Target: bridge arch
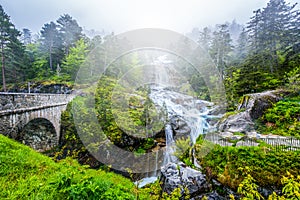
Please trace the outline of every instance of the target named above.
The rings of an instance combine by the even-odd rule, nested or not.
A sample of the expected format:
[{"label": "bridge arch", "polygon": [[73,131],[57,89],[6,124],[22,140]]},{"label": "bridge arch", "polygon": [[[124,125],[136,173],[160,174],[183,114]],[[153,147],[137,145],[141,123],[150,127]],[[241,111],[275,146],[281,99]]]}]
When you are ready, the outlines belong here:
[{"label": "bridge arch", "polygon": [[[68,103],[73,99],[74,95],[58,94],[33,94],[11,93],[0,93],[0,134],[2,134],[22,142],[32,147],[37,150],[42,151],[46,150],[59,144],[61,119],[61,114],[66,108]],[[28,136],[24,133],[31,127],[38,130],[45,126],[48,130],[43,133],[39,136],[31,132]],[[39,142],[42,137],[44,141],[39,143]]]},{"label": "bridge arch", "polygon": [[29,146],[38,151],[42,151],[49,150],[58,145],[58,135],[54,126],[52,122],[45,118],[34,118],[24,125],[19,132],[17,140],[18,140],[24,144]]}]

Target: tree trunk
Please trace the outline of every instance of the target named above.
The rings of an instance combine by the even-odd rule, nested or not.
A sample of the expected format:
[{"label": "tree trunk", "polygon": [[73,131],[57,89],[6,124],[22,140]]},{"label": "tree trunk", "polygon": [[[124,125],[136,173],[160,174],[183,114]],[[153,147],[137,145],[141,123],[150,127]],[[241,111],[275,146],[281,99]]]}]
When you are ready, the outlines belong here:
[{"label": "tree trunk", "polygon": [[5,60],[4,51],[4,47],[2,43],[1,46],[1,50],[2,64],[2,75],[3,87],[3,91],[6,92],[6,86],[5,71]]},{"label": "tree trunk", "polygon": [[50,50],[49,54],[50,52],[49,57],[49,63],[51,71],[53,71],[53,67],[52,58],[52,46],[50,46],[49,52]]}]

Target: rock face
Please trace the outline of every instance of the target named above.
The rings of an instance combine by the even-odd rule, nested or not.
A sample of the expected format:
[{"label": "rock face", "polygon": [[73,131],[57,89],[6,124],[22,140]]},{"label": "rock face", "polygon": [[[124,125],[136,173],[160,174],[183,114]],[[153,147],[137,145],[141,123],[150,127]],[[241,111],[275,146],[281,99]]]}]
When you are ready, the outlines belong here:
[{"label": "rock face", "polygon": [[41,152],[52,149],[54,147],[58,144],[58,140],[53,125],[46,120],[42,119],[37,119],[30,121],[24,128],[17,139],[21,141],[22,143],[31,147],[36,150]]},{"label": "rock face", "polygon": [[244,110],[249,112],[251,119],[257,119],[262,116],[263,112],[269,108],[273,106],[271,105],[283,99],[283,96],[287,95],[288,93],[287,91],[281,90],[276,90],[274,91],[267,91],[262,93],[258,93],[250,94],[244,96],[241,103],[238,108],[238,110],[240,110],[244,109]]},{"label": "rock face", "polygon": [[171,123],[172,128],[175,138],[175,139],[189,136],[191,131],[190,127],[188,125],[181,117],[177,116],[173,116],[170,121]]},{"label": "rock face", "polygon": [[220,122],[218,126],[218,130],[222,132],[232,132],[230,133],[238,132],[248,134],[255,132],[254,125],[254,120],[262,116],[264,111],[271,107],[275,103],[283,99],[283,96],[287,94],[287,92],[283,90],[276,90],[274,91],[266,91],[268,92],[249,94],[244,96],[238,108],[238,113],[233,115],[229,116]]},{"label": "rock face", "polygon": [[[206,175],[202,174],[202,173],[191,168],[182,163],[168,163],[166,166],[162,167],[161,172],[161,180],[163,184],[164,193],[165,192],[170,193],[175,189],[179,187],[188,189],[190,197],[194,197],[201,194],[208,192],[211,188],[211,185],[207,182],[206,177]],[[184,194],[184,190],[183,188],[181,192],[183,196]]]}]

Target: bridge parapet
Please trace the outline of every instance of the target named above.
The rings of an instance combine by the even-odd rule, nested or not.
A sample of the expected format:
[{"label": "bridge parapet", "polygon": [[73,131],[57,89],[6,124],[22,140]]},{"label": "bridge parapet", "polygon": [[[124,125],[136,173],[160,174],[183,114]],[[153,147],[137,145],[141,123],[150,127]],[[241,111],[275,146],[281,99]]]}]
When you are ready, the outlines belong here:
[{"label": "bridge parapet", "polygon": [[23,109],[26,108],[39,107],[47,105],[47,106],[51,105],[55,105],[63,103],[68,103],[74,96],[75,95],[65,94],[51,94],[31,93],[0,93],[0,111],[9,110]]}]

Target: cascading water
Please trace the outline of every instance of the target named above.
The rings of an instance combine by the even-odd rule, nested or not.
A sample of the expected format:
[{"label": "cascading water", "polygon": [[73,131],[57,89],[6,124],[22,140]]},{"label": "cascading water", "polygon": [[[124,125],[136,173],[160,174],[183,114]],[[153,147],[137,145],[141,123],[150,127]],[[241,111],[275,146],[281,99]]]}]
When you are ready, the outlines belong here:
[{"label": "cascading water", "polygon": [[[210,127],[207,121],[209,117],[209,111],[208,107],[213,105],[212,103],[194,98],[194,97],[176,92],[169,89],[157,86],[151,87],[151,92],[150,97],[154,103],[158,106],[163,107],[167,110],[169,120],[175,116],[180,116],[187,124],[191,128],[190,134],[190,138],[192,143],[194,144],[199,136],[209,129]],[[177,160],[174,154],[175,140],[174,142],[172,126],[168,122],[165,127],[166,141],[166,149],[165,153],[164,164],[168,162],[174,162]]]},{"label": "cascading water", "polygon": [[166,144],[166,151],[165,151],[163,164],[165,164],[169,162],[176,162],[177,160],[177,159],[174,155],[175,148],[174,150],[175,141],[174,141],[172,128],[170,124],[166,124],[165,128]]},{"label": "cascading water", "polygon": [[[170,77],[170,74],[176,74],[172,65],[171,62],[164,60],[167,58],[163,56],[155,63],[153,68],[155,80],[152,82],[156,83],[152,85],[151,84],[149,97],[156,106],[164,109],[167,113],[167,117],[168,119],[165,125],[165,131],[166,145],[164,153],[164,157],[163,166],[170,162],[177,162],[178,160],[174,153],[176,150],[176,143],[174,139],[174,135],[172,126],[170,121],[173,117],[178,116],[185,122],[190,129],[190,134],[189,136],[192,143],[195,144],[197,139],[200,135],[205,133],[210,127],[207,119],[210,118],[209,113],[209,108],[214,104],[207,101],[197,99],[193,97],[176,91],[176,83],[172,83],[172,77]],[[157,169],[156,168],[151,177],[146,178],[139,182],[139,186],[142,187],[146,184],[155,181],[157,176]]]}]

